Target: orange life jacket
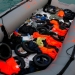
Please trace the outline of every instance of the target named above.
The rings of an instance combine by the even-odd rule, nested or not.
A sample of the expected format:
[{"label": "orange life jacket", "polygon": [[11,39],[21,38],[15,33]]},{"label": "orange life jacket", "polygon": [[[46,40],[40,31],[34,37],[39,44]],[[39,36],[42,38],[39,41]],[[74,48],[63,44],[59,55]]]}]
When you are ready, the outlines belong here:
[{"label": "orange life jacket", "polygon": [[62,44],[62,43],[54,39],[50,36],[47,36],[46,39],[47,44],[53,46],[57,46],[55,47],[60,48]]},{"label": "orange life jacket", "polygon": [[57,25],[58,27],[59,24],[57,20],[53,19],[54,20],[50,20],[50,23],[54,25]]},{"label": "orange life jacket", "polygon": [[62,18],[66,15],[65,14],[63,10],[59,10],[57,14],[57,15]]},{"label": "orange life jacket", "polygon": [[62,43],[56,40],[52,37],[48,35],[43,35],[38,33],[40,32],[34,32],[33,34],[33,38],[39,38],[37,37],[45,38],[48,45],[50,45],[58,47],[58,48],[61,47]]},{"label": "orange life jacket", "polygon": [[39,47],[42,52],[42,53],[46,54],[52,58],[52,59],[56,59],[55,58],[57,54],[56,50],[53,48],[49,49],[45,47]]},{"label": "orange life jacket", "polygon": [[33,34],[33,38],[39,38],[37,37],[45,38],[49,35],[43,35],[38,33],[40,32],[34,32]]},{"label": "orange life jacket", "polygon": [[60,36],[65,36],[67,32],[66,28],[65,30],[63,30],[55,28],[53,28],[52,31],[55,32]]},{"label": "orange life jacket", "polygon": [[53,26],[52,31],[56,33],[60,36],[65,36],[67,32],[67,29],[62,30],[62,29],[59,28],[59,23],[55,20],[51,20],[50,23],[54,25]]}]

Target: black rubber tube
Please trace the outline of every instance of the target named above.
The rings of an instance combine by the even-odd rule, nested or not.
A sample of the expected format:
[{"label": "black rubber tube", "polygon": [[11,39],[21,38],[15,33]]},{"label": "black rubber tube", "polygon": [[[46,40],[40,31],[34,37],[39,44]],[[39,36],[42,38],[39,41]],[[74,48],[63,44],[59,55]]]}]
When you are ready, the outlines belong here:
[{"label": "black rubber tube", "polygon": [[5,61],[5,60],[9,59],[12,55],[12,51],[10,47],[6,44],[5,43],[1,43],[0,46],[0,59]]},{"label": "black rubber tube", "polygon": [[[23,59],[21,57],[17,56],[15,56],[14,59],[18,61],[20,63],[20,67],[22,70],[25,66],[25,63]],[[17,64],[19,65],[18,62]]]},{"label": "black rubber tube", "polygon": [[[33,59],[33,61],[36,67],[41,68],[39,69],[44,69],[50,65],[51,61],[51,59],[48,55],[44,54],[40,54],[36,55]],[[47,63],[43,63],[44,61],[41,63],[40,63],[36,60],[39,58],[44,58],[45,60],[45,58],[49,61]],[[40,60],[40,62],[41,62],[41,61]]]},{"label": "black rubber tube", "polygon": [[19,56],[22,57],[26,57],[30,54],[28,53],[21,54],[18,50],[19,47],[23,47],[22,46],[21,44],[18,44],[15,49],[15,53]]}]

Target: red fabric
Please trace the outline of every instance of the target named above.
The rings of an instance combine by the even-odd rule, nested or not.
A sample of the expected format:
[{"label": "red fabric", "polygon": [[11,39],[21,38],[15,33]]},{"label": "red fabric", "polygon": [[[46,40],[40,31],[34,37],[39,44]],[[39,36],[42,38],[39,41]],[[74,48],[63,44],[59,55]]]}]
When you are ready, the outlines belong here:
[{"label": "red fabric", "polygon": [[12,33],[16,36],[19,36],[19,33],[16,31],[15,31]]},{"label": "red fabric", "polygon": [[10,75],[15,74],[13,73],[17,74],[20,70],[20,67],[19,69],[18,65],[14,59],[15,58],[10,57],[12,58],[9,58],[5,63],[4,61],[0,61],[0,71],[5,74]]},{"label": "red fabric", "polygon": [[43,47],[39,47],[42,52],[42,53],[46,54],[52,58],[52,59],[56,59],[55,58],[57,54],[56,50],[53,48],[47,49],[49,48]]},{"label": "red fabric", "polygon": [[10,75],[12,74],[12,71],[10,66],[6,63],[2,61],[0,61],[0,71],[5,74]]},{"label": "red fabric", "polygon": [[[12,58],[10,58],[5,62],[10,66],[11,66],[14,72],[17,73],[21,70],[20,69],[18,65],[14,59],[15,58],[10,57]],[[12,64],[13,64],[13,65],[12,66]]]}]

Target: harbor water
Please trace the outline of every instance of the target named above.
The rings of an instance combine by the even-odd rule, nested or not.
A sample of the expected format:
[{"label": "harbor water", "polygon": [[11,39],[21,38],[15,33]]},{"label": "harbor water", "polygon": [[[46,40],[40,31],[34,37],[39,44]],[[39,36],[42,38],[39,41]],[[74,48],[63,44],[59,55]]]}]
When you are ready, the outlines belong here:
[{"label": "harbor water", "polygon": [[21,1],[23,0],[0,0],[0,13],[1,13],[8,9],[12,7]]},{"label": "harbor water", "polygon": [[[10,8],[14,6],[18,3],[22,1],[23,0],[0,0],[0,13],[1,13]],[[75,4],[75,0],[58,0],[61,2],[69,4]]]}]

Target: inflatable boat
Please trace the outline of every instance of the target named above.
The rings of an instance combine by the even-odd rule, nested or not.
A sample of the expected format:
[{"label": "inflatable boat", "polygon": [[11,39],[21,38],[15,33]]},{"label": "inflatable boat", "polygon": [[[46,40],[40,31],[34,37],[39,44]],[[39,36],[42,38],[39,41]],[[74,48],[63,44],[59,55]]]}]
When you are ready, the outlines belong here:
[{"label": "inflatable boat", "polygon": [[[9,36],[11,35],[13,31],[14,31],[21,26],[23,25],[21,24],[24,24],[27,19],[28,19],[33,15],[37,13],[37,14],[40,13],[42,14],[43,8],[45,8],[50,5],[53,6],[58,7],[64,9],[68,9],[72,11],[73,12],[75,12],[75,5],[73,4],[67,4],[60,2],[57,0],[26,0],[28,1],[23,0],[23,1],[16,5],[10,9],[9,9],[1,14],[0,15],[0,24],[4,25],[5,28],[8,35]],[[75,64],[74,56],[75,52],[75,28],[74,30],[75,26],[75,19],[74,17],[72,21],[71,19],[71,25],[68,31],[68,33],[67,33],[61,48],[60,48],[58,53],[56,57],[55,58],[47,68],[41,71],[39,71],[32,73],[27,74],[29,75],[74,75],[75,73],[74,66],[75,68],[74,64]],[[0,42],[2,42],[4,35],[0,27]],[[45,11],[47,12],[48,10],[46,9]],[[49,15],[48,13],[47,15]],[[69,17],[71,17],[70,15]]]}]

